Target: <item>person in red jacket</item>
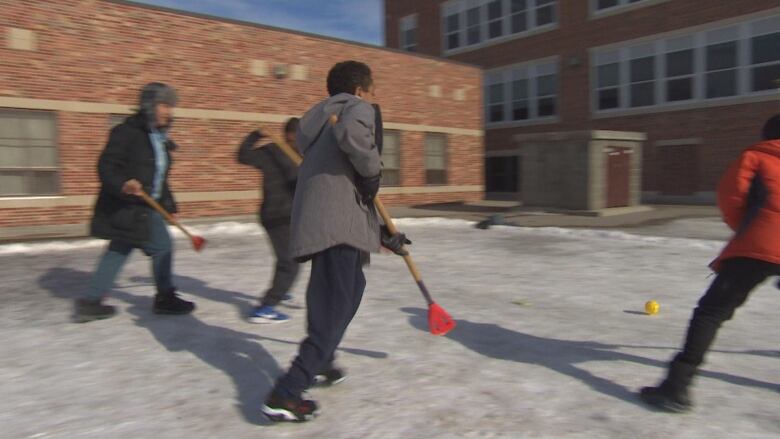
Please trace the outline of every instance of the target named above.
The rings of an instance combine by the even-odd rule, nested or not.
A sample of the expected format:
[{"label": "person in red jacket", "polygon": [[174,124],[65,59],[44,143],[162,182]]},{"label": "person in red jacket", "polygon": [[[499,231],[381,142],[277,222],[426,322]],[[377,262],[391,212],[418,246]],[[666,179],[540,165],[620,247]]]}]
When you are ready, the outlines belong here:
[{"label": "person in red jacket", "polygon": [[722,323],[732,318],[736,309],[745,303],[750,293],[769,277],[780,275],[780,113],[765,122],[762,135],[763,141],[746,149],[724,174],[718,186],[718,204],[725,222],[734,232],[733,237],[719,256],[711,265],[717,276],[694,310],[683,349],[671,361],[666,379],[657,386],[641,388],[640,396],[647,404],[671,412],[689,411],[692,405],[688,389],[706,353],[711,346]]}]

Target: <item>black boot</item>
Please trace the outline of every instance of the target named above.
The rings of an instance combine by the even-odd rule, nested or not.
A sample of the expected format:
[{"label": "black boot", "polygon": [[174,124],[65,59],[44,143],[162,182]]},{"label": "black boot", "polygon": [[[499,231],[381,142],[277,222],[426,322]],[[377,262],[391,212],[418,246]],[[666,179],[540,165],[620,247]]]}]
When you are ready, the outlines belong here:
[{"label": "black boot", "polygon": [[670,364],[668,376],[658,387],[646,387],[641,389],[640,396],[643,401],[648,404],[655,407],[669,412],[682,413],[689,411],[693,405],[689,395],[689,388],[696,371],[696,367],[676,360]]},{"label": "black boot", "polygon": [[115,307],[107,305],[103,305],[100,300],[94,300],[81,298],[76,300],[73,321],[76,323],[84,323],[96,320],[106,319],[115,315],[116,311]]},{"label": "black boot", "polygon": [[192,302],[184,300],[178,297],[178,296],[173,289],[166,292],[158,292],[155,298],[153,311],[157,314],[180,315],[192,313],[195,308],[195,304]]}]

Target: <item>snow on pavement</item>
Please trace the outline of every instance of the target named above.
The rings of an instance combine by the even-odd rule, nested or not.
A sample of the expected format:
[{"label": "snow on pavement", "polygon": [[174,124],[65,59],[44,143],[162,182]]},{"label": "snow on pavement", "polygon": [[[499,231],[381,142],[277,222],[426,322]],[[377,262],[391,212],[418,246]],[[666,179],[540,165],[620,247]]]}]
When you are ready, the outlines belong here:
[{"label": "snow on pavement", "polygon": [[[435,299],[458,320],[458,327],[445,338],[427,334],[424,303],[400,259],[391,255],[376,256],[367,272],[368,286],[362,307],[343,342],[338,361],[349,370],[349,380],[338,388],[313,390],[310,395],[321,403],[323,415],[309,424],[269,426],[258,410],[274,379],[287,367],[304,332],[304,309],[289,309],[293,322],[270,326],[251,325],[242,319],[269,281],[273,259],[260,227],[254,224],[219,224],[196,229],[210,241],[203,253],[194,253],[180,236],[175,259],[177,282],[183,293],[199,305],[193,316],[161,317],[149,312],[153,293],[147,260],[138,253],[130,259],[109,302],[122,310],[114,319],[82,325],[68,323],[72,299],[84,290],[104,243],[92,240],[0,246],[3,286],[0,298],[0,391],[0,437],[5,438],[256,438],[703,438],[780,438],[780,347],[777,340],[777,291],[771,283],[764,285],[724,328],[693,391],[697,406],[691,415],[675,416],[649,411],[636,401],[635,390],[656,382],[681,341],[691,310],[710,280],[707,266],[724,242],[667,237],[616,231],[498,227],[479,231],[463,220],[403,219],[399,225],[414,240],[413,254]],[[652,298],[662,304],[659,316],[642,315],[643,303]],[[294,292],[300,304],[308,274],[305,267]]]}]

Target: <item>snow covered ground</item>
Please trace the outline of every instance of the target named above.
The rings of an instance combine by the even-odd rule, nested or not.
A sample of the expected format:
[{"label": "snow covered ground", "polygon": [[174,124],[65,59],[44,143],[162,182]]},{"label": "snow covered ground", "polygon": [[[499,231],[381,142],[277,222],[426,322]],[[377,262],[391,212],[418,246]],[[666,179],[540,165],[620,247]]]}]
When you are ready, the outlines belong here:
[{"label": "snow covered ground", "polygon": [[[717,229],[714,236],[727,236],[719,224],[706,220],[624,231],[602,231],[497,227],[484,231],[458,220],[422,219],[401,221],[401,226],[415,242],[412,251],[434,296],[458,321],[458,327],[445,338],[426,333],[425,307],[401,260],[392,255],[376,256],[367,274],[369,284],[362,307],[342,344],[339,360],[351,375],[344,385],[310,392],[322,405],[322,416],[309,424],[269,426],[258,410],[275,377],[287,367],[304,332],[304,309],[289,309],[294,321],[277,326],[256,326],[241,320],[269,280],[273,258],[258,225],[221,224],[200,230],[211,242],[202,254],[195,253],[180,239],[175,263],[180,289],[199,306],[194,316],[162,317],[150,313],[152,293],[148,260],[136,253],[125,269],[109,302],[122,309],[117,318],[83,325],[69,323],[72,299],[84,290],[103,244],[87,241],[0,246],[2,289],[0,300],[0,438],[711,438],[780,438],[780,346],[777,329],[779,291],[770,282],[763,286],[724,328],[693,391],[697,406],[690,415],[669,415],[648,410],[638,402],[634,391],[661,378],[664,364],[679,346],[693,306],[709,282],[707,264],[722,246],[721,241],[685,239],[685,230]],[[642,315],[643,304],[652,298],[662,305],[659,316]],[[300,302],[308,274],[305,269],[294,291]]]}]

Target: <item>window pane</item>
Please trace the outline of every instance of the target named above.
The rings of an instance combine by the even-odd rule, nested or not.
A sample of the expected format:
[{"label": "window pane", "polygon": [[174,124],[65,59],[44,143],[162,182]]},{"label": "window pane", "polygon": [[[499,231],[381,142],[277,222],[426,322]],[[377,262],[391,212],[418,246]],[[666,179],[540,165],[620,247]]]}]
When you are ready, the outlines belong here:
[{"label": "window pane", "polygon": [[693,78],[683,78],[667,81],[667,101],[681,101],[693,99]]},{"label": "window pane", "polygon": [[636,82],[653,80],[655,78],[654,65],[655,67],[654,57],[645,57],[631,60],[630,65],[630,74],[631,82]]},{"label": "window pane", "polygon": [[382,173],[381,182],[381,186],[400,186],[400,171],[396,170],[392,170],[384,169]]},{"label": "window pane", "polygon": [[405,47],[415,46],[416,44],[416,30],[412,29],[410,30],[405,31],[404,44]]},{"label": "window pane", "polygon": [[688,75],[693,73],[694,65],[694,53],[692,49],[680,51],[666,54],[666,76],[668,77]]},{"label": "window pane", "polygon": [[27,158],[26,147],[20,147],[4,146],[0,145],[0,167],[24,167],[27,163]]},{"label": "window pane", "polygon": [[456,32],[459,30],[459,14],[455,14],[447,17],[447,33],[451,33]]},{"label": "window pane", "polygon": [[540,8],[536,10],[536,25],[541,26],[553,23],[555,22],[555,9],[553,5]]},{"label": "window pane", "polygon": [[447,184],[447,177],[446,170],[426,170],[426,183],[430,185],[437,184]]},{"label": "window pane", "polygon": [[555,98],[539,98],[538,101],[538,116],[543,117],[554,116],[556,113],[555,102]]},{"label": "window pane", "polygon": [[598,0],[597,8],[599,9],[599,10],[617,6],[618,4],[618,0]]},{"label": "window pane", "polygon": [[426,156],[426,169],[431,170],[442,170],[446,169],[446,158],[442,155],[437,156]]},{"label": "window pane", "polygon": [[459,47],[460,45],[460,41],[459,34],[457,33],[453,33],[448,36],[448,46],[447,44],[448,49],[454,49]]},{"label": "window pane", "polygon": [[512,0],[511,3],[511,12],[514,13],[522,11],[525,11],[527,8],[527,0]]},{"label": "window pane", "polygon": [[30,174],[30,193],[33,195],[50,195],[58,193],[58,181],[56,172],[36,172]]},{"label": "window pane", "polygon": [[762,63],[780,60],[780,32],[775,33],[752,38],[752,64]]},{"label": "window pane", "polygon": [[516,80],[512,82],[512,100],[520,100],[528,98],[528,89],[529,81],[526,79],[522,79],[520,80]]},{"label": "window pane", "polygon": [[54,120],[49,117],[41,116],[43,117],[34,117],[24,118],[25,132],[27,138],[34,139],[42,139],[48,141],[43,144],[54,146],[55,142],[55,127]]},{"label": "window pane", "polygon": [[24,171],[0,171],[0,196],[29,195],[31,192],[29,182],[28,173]]},{"label": "window pane", "polygon": [[523,32],[527,30],[527,16],[526,12],[523,12],[512,15],[511,20],[512,24],[512,28],[511,32],[516,33]]},{"label": "window pane", "polygon": [[737,64],[737,42],[727,42],[724,43],[708,46],[706,50],[706,62],[708,71],[724,69],[735,67]]},{"label": "window pane", "polygon": [[494,84],[489,87],[489,103],[493,104],[495,103],[504,102],[504,84]]},{"label": "window pane", "polygon": [[491,20],[499,19],[503,15],[502,6],[502,0],[494,0],[488,4],[488,19]]},{"label": "window pane", "polygon": [[470,27],[479,25],[480,17],[480,11],[478,7],[477,8],[473,8],[468,10],[467,13],[467,27]]},{"label": "window pane", "polygon": [[502,36],[503,29],[502,28],[502,22],[503,21],[500,20],[492,22],[489,25],[489,38],[496,38]]},{"label": "window pane", "polygon": [[427,170],[446,170],[446,136],[439,134],[427,134],[425,140],[425,165]]},{"label": "window pane", "polygon": [[475,27],[469,28],[467,32],[467,44],[470,45],[478,44],[480,41],[480,30],[479,25]]},{"label": "window pane", "polygon": [[736,70],[728,70],[724,71],[714,72],[706,74],[706,98],[715,98],[729,96],[733,96],[737,94]]},{"label": "window pane", "polygon": [[619,89],[615,88],[610,89],[599,90],[599,100],[598,107],[600,110],[617,108],[620,106],[619,99]]},{"label": "window pane", "polygon": [[57,157],[56,150],[51,147],[29,147],[27,153],[27,161],[26,165],[32,167],[57,167]]},{"label": "window pane", "polygon": [[655,82],[644,82],[646,83],[631,84],[631,107],[637,107],[654,105],[655,101]]},{"label": "window pane", "polygon": [[513,112],[512,116],[513,120],[526,120],[530,118],[528,100],[523,100],[521,101],[517,101],[513,102]]},{"label": "window pane", "polygon": [[556,94],[556,75],[545,75],[537,78],[537,90],[538,96],[543,96],[552,95]]},{"label": "window pane", "polygon": [[24,127],[19,118],[11,115],[6,116],[0,113],[0,143],[8,145],[10,142],[3,142],[4,140],[13,139],[18,140],[24,138]]},{"label": "window pane", "polygon": [[780,80],[780,64],[775,64],[773,65],[765,66],[754,68],[752,72],[752,91],[756,91],[771,90],[780,88],[780,83],[775,82]]},{"label": "window pane", "polygon": [[491,105],[489,109],[489,122],[499,122],[504,120],[504,108],[502,103],[497,105]]},{"label": "window pane", "polygon": [[619,63],[610,64],[599,66],[597,75],[598,77],[598,86],[599,88],[619,85],[620,81],[619,70]]}]

